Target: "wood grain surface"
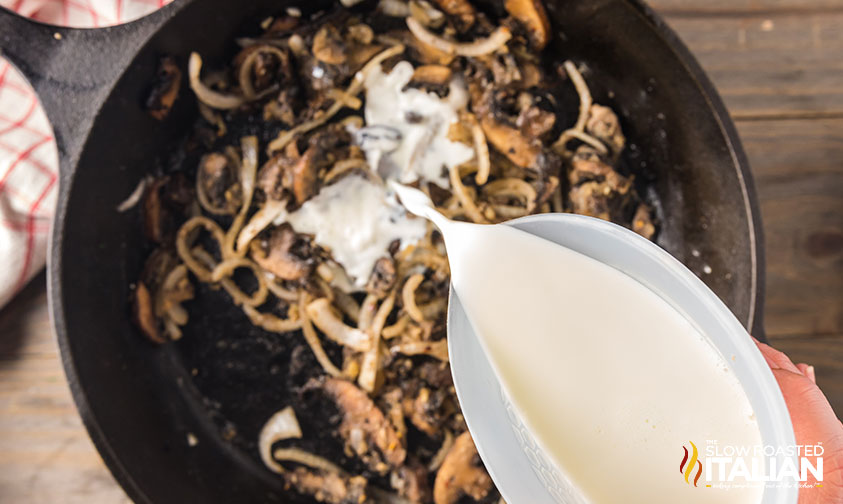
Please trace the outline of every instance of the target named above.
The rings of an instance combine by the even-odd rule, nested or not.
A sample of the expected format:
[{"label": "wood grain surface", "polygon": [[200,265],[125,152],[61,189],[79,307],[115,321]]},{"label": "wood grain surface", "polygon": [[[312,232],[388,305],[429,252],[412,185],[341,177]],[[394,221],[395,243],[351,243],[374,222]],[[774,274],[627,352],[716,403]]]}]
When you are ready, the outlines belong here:
[{"label": "wood grain surface", "polygon": [[[843,413],[843,0],[652,0],[652,4],[690,47],[721,93],[736,122],[751,163],[761,203],[767,253],[766,326],[771,343],[786,352],[796,361],[814,364],[820,385],[839,414]],[[40,274],[0,315],[0,503],[111,504],[128,501],[105,468],[82,427],[65,382],[51,332],[45,294],[45,276]]]}]

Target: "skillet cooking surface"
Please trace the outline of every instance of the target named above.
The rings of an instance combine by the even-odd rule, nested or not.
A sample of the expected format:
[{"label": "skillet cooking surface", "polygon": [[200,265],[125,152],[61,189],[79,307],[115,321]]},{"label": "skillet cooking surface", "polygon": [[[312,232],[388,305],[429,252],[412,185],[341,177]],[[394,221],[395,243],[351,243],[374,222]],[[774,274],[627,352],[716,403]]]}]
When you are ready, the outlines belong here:
[{"label": "skillet cooking surface", "polygon": [[[291,353],[301,339],[255,329],[222,291],[199,290],[196,300],[186,304],[192,316],[182,341],[158,347],[149,345],[131,324],[127,299],[149,250],[142,240],[136,211],[120,214],[114,210],[146,173],[162,170],[181,161],[171,156],[197,116],[195,100],[185,83],[171,116],[162,124],[154,120],[141,108],[160,56],[173,55],[184,69],[190,51],[199,51],[209,68],[220,68],[235,51],[234,38],[254,32],[259,20],[284,8],[284,4],[267,0],[239,3],[220,0],[184,3],[140,52],[105,102],[86,142],[74,174],[62,187],[52,253],[51,299],[66,368],[80,411],[102,455],[131,497],[138,502],[173,503],[196,502],[309,502],[283,491],[282,480],[261,465],[255,445],[259,429],[268,416],[288,403],[290,380],[306,380],[306,370],[290,377]],[[557,34],[554,41],[559,55],[588,65],[587,79],[597,102],[612,107],[619,114],[628,143],[623,160],[657,205],[661,223],[658,243],[700,275],[748,327],[758,318],[757,233],[750,206],[753,197],[743,178],[745,163],[723,108],[685,49],[637,2],[616,0],[590,1],[561,0],[547,3]],[[325,412],[303,422],[306,449],[323,435],[331,410],[315,404]],[[301,352],[296,364],[317,367],[309,352]],[[241,133],[258,132],[257,125],[245,124]],[[194,434],[199,444],[190,448],[187,434]],[[701,273],[707,264],[713,273]]]}]

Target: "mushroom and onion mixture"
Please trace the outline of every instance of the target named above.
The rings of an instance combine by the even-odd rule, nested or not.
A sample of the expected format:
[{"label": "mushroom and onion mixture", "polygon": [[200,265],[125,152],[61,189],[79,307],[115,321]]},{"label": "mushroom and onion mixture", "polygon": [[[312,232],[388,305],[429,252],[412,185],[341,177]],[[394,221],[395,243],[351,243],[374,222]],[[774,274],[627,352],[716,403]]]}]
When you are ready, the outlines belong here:
[{"label": "mushroom and onion mixture", "polygon": [[[145,236],[157,247],[146,262],[132,299],[138,329],[156,344],[179,339],[190,315],[183,304],[195,297],[199,283],[223,289],[256,327],[295,338],[320,366],[292,397],[318,397],[336,407],[332,431],[351,466],[301,446],[302,432],[296,413],[301,404],[280,404],[259,435],[258,449],[264,464],[298,492],[324,503],[399,502],[449,504],[461,501],[495,502],[500,499],[483,467],[460,412],[449,371],[445,324],[449,271],[441,236],[426,222],[406,214],[384,181],[395,180],[423,189],[446,217],[489,224],[540,212],[572,212],[612,220],[651,238],[656,230],[651,210],[634,189],[632,177],[615,169],[626,141],[614,111],[593,101],[586,80],[576,62],[559,62],[543,51],[553,37],[548,16],[539,0],[504,0],[501,5],[460,0],[382,0],[374,7],[347,5],[306,18],[294,9],[264,22],[261,36],[237,40],[240,48],[226,71],[208,71],[198,53],[191,54],[186,70],[206,134],[198,164],[145,182],[141,203]],[[161,120],[175,99],[171,76],[180,72],[169,59],[152,113]],[[244,121],[273,133],[229,140],[228,127]]]}]

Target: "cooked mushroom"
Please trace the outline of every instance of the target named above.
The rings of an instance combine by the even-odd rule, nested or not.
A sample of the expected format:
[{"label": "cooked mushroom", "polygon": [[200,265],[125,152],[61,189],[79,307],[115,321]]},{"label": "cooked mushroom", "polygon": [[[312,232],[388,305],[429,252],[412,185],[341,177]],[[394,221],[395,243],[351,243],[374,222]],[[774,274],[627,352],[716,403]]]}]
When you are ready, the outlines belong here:
[{"label": "cooked mushroom", "polygon": [[433,391],[427,387],[421,387],[418,392],[415,398],[405,398],[403,402],[404,413],[415,427],[432,438],[436,438],[445,419],[441,411],[446,395],[444,389],[438,388]]},{"label": "cooked mushroom", "polygon": [[358,504],[370,502],[366,494],[367,480],[360,476],[348,476],[329,471],[313,470],[298,467],[293,470],[285,473],[286,480],[301,493],[312,496],[316,501],[331,504]]},{"label": "cooked mushroom", "polygon": [[655,227],[652,221],[651,212],[649,206],[641,202],[637,208],[632,221],[632,229],[637,233],[647,239],[651,239],[655,233]]},{"label": "cooked mushroom", "polygon": [[299,235],[289,226],[273,227],[265,233],[265,238],[251,241],[251,257],[259,266],[283,280],[299,280],[309,275],[314,266],[314,255],[310,239],[303,235]]},{"label": "cooked mushroom", "polygon": [[552,130],[557,120],[557,115],[550,102],[547,96],[537,93],[523,92],[518,95],[518,100],[519,112],[515,122],[517,127],[530,138],[541,138]]},{"label": "cooked mushroom", "polygon": [[257,185],[265,194],[268,198],[279,201],[283,198],[283,194],[285,190],[285,174],[293,168],[299,161],[301,157],[296,141],[294,140],[287,144],[282,152],[277,153],[266,162],[259,171],[258,176]]},{"label": "cooked mushroom", "polygon": [[396,280],[396,274],[395,261],[390,257],[383,257],[376,262],[366,287],[367,292],[374,294],[380,298],[385,297],[388,293],[395,286]]},{"label": "cooked mushroom", "polygon": [[181,70],[173,58],[168,56],[161,59],[155,79],[151,90],[146,102],[146,108],[150,115],[158,120],[162,120],[166,118],[179,94],[181,82],[182,74]]},{"label": "cooked mushroom", "polygon": [[613,190],[617,190],[628,183],[627,179],[618,173],[610,166],[596,156],[596,152],[592,155],[593,149],[586,146],[581,146],[571,161],[572,168],[569,173],[569,182],[573,186],[590,181],[606,182],[608,187]]},{"label": "cooked mushroom", "polygon": [[613,192],[606,182],[589,181],[577,186],[571,188],[569,195],[573,213],[600,218],[606,220],[611,220],[610,207],[610,198]]},{"label": "cooked mushroom", "polygon": [[537,50],[542,50],[547,44],[550,38],[550,24],[546,10],[540,0],[505,0],[504,4],[506,11],[522,24],[524,28],[529,41],[532,47]]},{"label": "cooked mushroom", "polygon": [[459,32],[464,32],[471,28],[475,21],[476,17],[475,9],[468,0],[434,0],[435,3],[448,15],[453,19],[455,26]]},{"label": "cooked mushroom", "polygon": [[151,341],[155,343],[162,344],[166,342],[159,327],[159,322],[154,312],[154,300],[151,292],[144,282],[138,281],[136,286],[134,298],[134,319],[136,324],[143,334]]},{"label": "cooked mushroom", "polygon": [[175,254],[168,249],[162,247],[155,250],[147,259],[136,285],[133,302],[133,314],[136,325],[150,341],[160,344],[170,340],[178,339],[181,335],[179,327],[187,322],[187,312],[182,308],[181,303],[194,297],[194,291],[187,274],[187,270],[184,265],[180,264]]},{"label": "cooked mushroom", "polygon": [[266,44],[255,44],[245,48],[235,57],[233,65],[242,92],[247,99],[252,99],[275,84],[286,84],[294,77],[288,49]]},{"label": "cooked mushroom", "polygon": [[188,184],[186,177],[179,175],[159,177],[147,185],[142,202],[143,228],[145,236],[150,240],[156,243],[164,243],[170,241],[174,235],[177,226],[184,216],[188,207],[194,199],[193,191]]},{"label": "cooked mushroom", "polygon": [[233,167],[230,159],[224,154],[213,152],[204,156],[201,160],[197,170],[196,183],[197,199],[202,207],[207,211],[216,215],[230,215],[236,213],[242,205],[242,190],[239,183],[237,170]]},{"label": "cooked mushroom", "polygon": [[[310,137],[304,154],[299,155],[299,147],[295,139],[287,144],[282,154],[275,154],[260,170],[258,184],[271,199],[281,199],[284,190],[289,190],[294,197],[296,206],[300,205],[316,193],[322,180],[319,176],[320,170],[334,165],[336,161],[351,157],[349,150],[351,143],[351,135],[342,124],[333,124]],[[358,155],[362,157],[358,150]]]},{"label": "cooked mushroom", "polygon": [[410,0],[408,4],[409,14],[424,25],[433,28],[439,28],[446,20],[442,12],[435,8],[426,0]]},{"label": "cooked mushroom", "polygon": [[484,468],[479,465],[479,456],[470,434],[466,431],[457,437],[451,449],[446,456],[436,476],[434,487],[434,504],[455,504],[462,495],[467,495],[476,500],[480,500],[486,497],[492,488],[492,482]]},{"label": "cooked mushroom", "polygon": [[433,92],[441,96],[447,95],[452,77],[452,71],[449,67],[442,65],[423,65],[416,68],[410,81],[406,87],[422,89],[429,92]]},{"label": "cooked mushroom", "polygon": [[431,501],[431,490],[428,483],[428,470],[415,459],[406,463],[391,473],[390,482],[392,488],[396,490],[399,496],[405,498],[412,504],[423,504]]},{"label": "cooked mushroom", "polygon": [[320,61],[332,65],[339,65],[346,61],[347,55],[347,51],[346,46],[338,30],[332,24],[326,24],[319,29],[314,37],[313,42],[312,49],[314,57]]},{"label": "cooked mushroom", "polygon": [[610,108],[597,104],[593,104],[590,109],[590,113],[586,125],[586,131],[590,134],[599,139],[609,146],[612,152],[616,155],[622,150],[625,144],[625,138],[619,124],[618,117]]},{"label": "cooked mushroom", "polygon": [[282,185],[292,191],[296,204],[300,205],[317,192],[317,172],[316,159],[319,152],[318,147],[312,146],[305,151],[305,153],[292,166],[285,170],[282,179]]},{"label": "cooked mushroom", "polygon": [[403,441],[397,434],[394,428],[381,411],[363,390],[347,380],[335,378],[324,379],[322,388],[336,403],[343,415],[339,431],[351,453],[355,454],[375,472],[385,474],[390,467],[398,467],[405,461],[406,453]]},{"label": "cooked mushroom", "polygon": [[519,167],[536,169],[539,165],[538,161],[542,150],[540,142],[532,141],[526,137],[517,129],[499,122],[490,117],[483,117],[480,122],[487,139],[491,145]]}]

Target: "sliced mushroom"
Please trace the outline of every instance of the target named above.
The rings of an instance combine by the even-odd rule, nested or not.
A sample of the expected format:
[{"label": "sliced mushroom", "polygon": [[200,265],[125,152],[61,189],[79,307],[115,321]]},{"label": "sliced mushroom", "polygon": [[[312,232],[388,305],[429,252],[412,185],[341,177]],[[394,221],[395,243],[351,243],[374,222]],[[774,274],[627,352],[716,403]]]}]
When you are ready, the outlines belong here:
[{"label": "sliced mushroom", "polygon": [[395,285],[397,277],[396,272],[395,261],[390,257],[383,257],[376,262],[366,287],[367,292],[374,294],[380,298],[385,297],[392,289]]},{"label": "sliced mushroom", "polygon": [[541,0],[505,0],[504,5],[507,12],[523,25],[525,31],[531,46],[535,49],[540,51],[548,44],[551,35],[549,18]]},{"label": "sliced mushroom", "polygon": [[242,92],[247,99],[252,99],[275,84],[288,84],[293,77],[293,70],[288,49],[266,44],[253,44],[240,51],[234,60],[233,65]]},{"label": "sliced mushroom", "polygon": [[424,25],[433,28],[439,28],[445,21],[445,17],[442,12],[433,7],[427,0],[410,0],[409,4],[409,14]]},{"label": "sliced mushroom", "polygon": [[611,220],[610,208],[610,200],[612,193],[612,189],[604,182],[590,181],[571,188],[569,192],[569,197],[573,213],[600,218],[606,220]]},{"label": "sliced mushroom", "polygon": [[428,472],[426,468],[417,461],[412,460],[393,471],[390,477],[390,484],[397,492],[399,496],[404,498],[412,504],[422,504],[430,502],[432,496],[428,481]]},{"label": "sliced mushroom", "polygon": [[316,159],[318,154],[318,150],[315,146],[311,146],[305,152],[289,169],[285,170],[282,180],[282,186],[289,188],[292,192],[297,205],[300,205],[312,196],[317,193],[317,172]]},{"label": "sliced mushroom", "polygon": [[313,40],[312,51],[315,58],[320,61],[332,65],[339,65],[345,62],[347,57],[347,50],[346,45],[336,27],[330,24],[325,24],[315,35]]},{"label": "sliced mushroom", "polygon": [[444,422],[447,415],[443,415],[442,407],[447,396],[444,389],[439,388],[432,391],[427,387],[421,387],[418,391],[417,395],[413,398],[408,397],[404,399],[403,404],[404,413],[415,427],[432,438],[437,437],[440,433],[440,429]]},{"label": "sliced mushroom", "polygon": [[173,237],[178,225],[186,213],[188,207],[194,199],[194,194],[185,177],[180,174],[175,175],[159,177],[147,185],[142,202],[143,228],[146,238],[157,243],[169,242]]},{"label": "sliced mushroom", "polygon": [[464,32],[471,28],[476,19],[476,13],[474,8],[468,0],[433,0],[437,5],[454,20],[455,26],[459,32]]},{"label": "sliced mushroom", "polygon": [[[360,69],[377,54],[383,51],[385,46],[378,44],[354,44],[350,50],[347,62],[350,73],[356,72]],[[359,26],[366,26],[364,25],[356,25]]]},{"label": "sliced mushroom", "polygon": [[353,24],[347,27],[347,30],[350,40],[356,43],[366,45],[371,44],[374,39],[374,32],[370,26],[362,23],[356,23],[358,24]]},{"label": "sliced mushroom", "polygon": [[187,315],[180,303],[193,298],[194,291],[187,274],[187,270],[172,251],[163,247],[155,250],[147,259],[137,282],[133,298],[133,317],[136,324],[141,331],[150,341],[160,344],[179,338],[181,333],[178,327],[187,323]]},{"label": "sliced mushroom", "polygon": [[146,108],[150,115],[159,121],[165,119],[169,113],[175,101],[178,97],[181,83],[182,73],[174,58],[168,56],[161,59],[155,79],[151,90],[146,102]]},{"label": "sliced mushroom", "polygon": [[301,160],[301,155],[297,146],[297,142],[294,140],[287,144],[283,152],[277,153],[266,162],[260,169],[258,174],[257,185],[265,193],[268,198],[279,201],[283,198],[283,194],[286,188],[285,183],[285,174],[292,169]]},{"label": "sliced mushroom", "polygon": [[293,470],[285,473],[285,480],[298,491],[303,494],[312,496],[316,501],[328,504],[358,504],[370,502],[366,493],[367,483],[366,479],[360,476],[349,476],[335,472],[306,469],[302,467],[298,467]]},{"label": "sliced mushroom", "polygon": [[498,86],[508,86],[521,81],[523,77],[517,61],[515,57],[512,53],[493,54],[490,65],[494,82]]},{"label": "sliced mushroom", "polygon": [[159,326],[159,322],[154,312],[154,300],[151,292],[144,282],[139,281],[136,286],[134,297],[134,307],[133,311],[135,323],[144,335],[153,343],[162,344],[166,341]]},{"label": "sliced mushroom", "polygon": [[539,165],[538,161],[542,151],[540,142],[532,141],[526,137],[517,129],[494,120],[490,117],[483,117],[480,122],[487,139],[491,145],[519,167],[536,169]]},{"label": "sliced mushroom", "polygon": [[220,153],[213,152],[204,156],[201,160],[197,171],[196,182],[197,199],[202,207],[207,211],[216,215],[230,215],[236,213],[242,204],[242,194],[237,171],[227,156]]},{"label": "sliced mushroom", "polygon": [[443,96],[447,95],[449,91],[449,87],[452,77],[452,71],[449,67],[442,65],[423,65],[416,68],[412,77],[407,86],[413,88],[417,88]]},{"label": "sliced mushroom", "polygon": [[446,456],[436,476],[433,495],[435,504],[455,504],[462,495],[467,495],[473,499],[478,501],[486,497],[492,489],[492,482],[485,470],[480,464],[479,456],[470,434],[466,431],[457,437],[452,447]]},{"label": "sliced mushroom", "polygon": [[648,205],[641,203],[637,208],[632,221],[632,230],[647,239],[652,239],[655,233],[655,226],[653,223],[651,215],[651,211]]},{"label": "sliced mushroom", "polygon": [[590,113],[586,125],[586,131],[590,134],[599,139],[609,146],[612,152],[617,155],[623,148],[625,144],[625,138],[621,130],[617,115],[608,107],[596,104],[593,104],[590,109]]},{"label": "sliced mushroom", "polygon": [[347,380],[335,378],[327,378],[321,387],[335,402],[341,411],[343,417],[339,431],[351,453],[357,455],[371,470],[384,475],[388,470],[402,465],[407,453],[402,440],[386,417],[365,392]]},{"label": "sliced mushroom", "polygon": [[[310,137],[307,148],[303,154],[299,155],[299,146],[295,139],[286,145],[283,154],[275,154],[261,169],[258,184],[270,198],[281,199],[284,190],[289,190],[294,198],[297,207],[318,192],[321,180],[319,176],[320,170],[333,166],[339,160],[346,160],[354,154],[349,150],[351,146],[351,135],[342,123],[336,123],[324,128]],[[362,158],[362,153],[357,155]]]},{"label": "sliced mushroom", "polygon": [[273,228],[266,232],[264,238],[251,241],[251,257],[257,264],[277,277],[284,280],[300,280],[310,274],[314,266],[313,252],[310,240],[305,235],[298,235],[290,226],[282,226]]},{"label": "sliced mushroom", "polygon": [[518,95],[518,100],[519,112],[515,122],[517,127],[530,138],[541,138],[551,131],[556,123],[557,115],[548,98],[544,95],[537,93],[523,92]]}]

